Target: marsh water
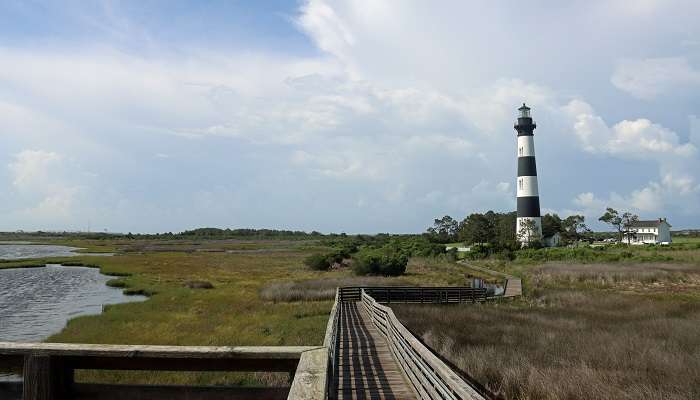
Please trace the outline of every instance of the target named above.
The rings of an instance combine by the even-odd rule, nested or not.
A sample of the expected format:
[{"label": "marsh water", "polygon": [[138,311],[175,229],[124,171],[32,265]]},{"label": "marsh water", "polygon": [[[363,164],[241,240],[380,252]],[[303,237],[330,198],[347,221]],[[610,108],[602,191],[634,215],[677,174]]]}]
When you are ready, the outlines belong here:
[{"label": "marsh water", "polygon": [[54,245],[50,245],[32,244],[24,242],[0,242],[0,260],[11,260],[35,258],[56,257],[66,257],[78,255],[74,252],[79,249],[74,247]]},{"label": "marsh water", "polygon": [[102,305],[145,300],[144,296],[125,296],[121,289],[111,288],[104,284],[113,277],[101,274],[97,268],[77,267],[68,267],[56,265],[49,265],[41,268],[0,269],[0,341],[22,341],[27,342],[40,341],[61,330],[69,319],[82,315],[99,314],[102,310]]},{"label": "marsh water", "polygon": [[[15,341],[30,342],[41,341],[63,329],[68,320],[77,316],[102,313],[103,305],[146,300],[145,296],[125,296],[120,289],[108,287],[104,284],[113,277],[103,275],[95,268],[48,265],[44,267],[30,268],[4,269],[0,270],[0,341]],[[75,249],[62,246],[42,246],[36,250],[16,247],[32,247],[36,245],[0,245],[0,258],[14,257],[18,254],[23,254],[22,258],[34,258],[52,256],[63,256]],[[0,380],[7,379],[8,375],[0,374]],[[5,246],[14,247],[3,252]]]}]

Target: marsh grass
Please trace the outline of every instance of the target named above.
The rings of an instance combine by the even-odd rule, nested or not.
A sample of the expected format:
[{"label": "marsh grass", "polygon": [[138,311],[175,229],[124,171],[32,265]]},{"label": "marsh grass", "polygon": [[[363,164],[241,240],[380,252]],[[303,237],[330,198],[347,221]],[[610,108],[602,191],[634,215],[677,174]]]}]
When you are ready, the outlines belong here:
[{"label": "marsh grass", "polygon": [[394,306],[397,316],[435,350],[492,391],[508,399],[683,399],[700,398],[700,303],[674,299],[654,300],[637,295],[626,295],[609,292],[585,290],[550,290],[546,295],[522,304],[490,304],[479,306],[445,308],[438,306]]},{"label": "marsh grass", "polygon": [[690,264],[657,263],[635,264],[630,263],[598,264],[582,264],[548,263],[530,270],[528,282],[534,288],[554,287],[599,288],[608,288],[648,290],[672,287],[700,287],[700,265]]},{"label": "marsh grass", "polygon": [[331,300],[335,298],[336,288],[348,286],[386,286],[409,285],[407,281],[399,278],[381,277],[343,277],[341,278],[331,278],[289,282],[283,282],[273,283],[262,288],[260,292],[260,298],[267,301],[281,302]]}]

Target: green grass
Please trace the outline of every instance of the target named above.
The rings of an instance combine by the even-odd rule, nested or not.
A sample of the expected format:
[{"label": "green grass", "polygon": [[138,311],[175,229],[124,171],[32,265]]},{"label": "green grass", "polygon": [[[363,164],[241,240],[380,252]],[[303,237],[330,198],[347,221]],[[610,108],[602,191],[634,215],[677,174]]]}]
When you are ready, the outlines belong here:
[{"label": "green grass", "polygon": [[[327,272],[313,271],[303,265],[303,259],[320,248],[315,241],[239,241],[178,242],[165,244],[161,241],[129,243],[122,241],[104,243],[104,247],[116,250],[118,255],[110,257],[82,255],[70,258],[12,262],[5,264],[16,266],[50,263],[63,263],[99,266],[102,272],[117,277],[108,282],[109,286],[121,288],[128,294],[145,294],[151,297],[147,301],[107,306],[103,314],[79,317],[70,321],[64,330],[50,337],[50,342],[124,344],[183,345],[320,345],[322,341],[332,300],[288,302],[261,298],[260,293],[266,286],[288,282],[319,281],[349,282],[355,279],[349,269],[336,270]],[[77,380],[96,380],[104,382],[171,383],[193,384],[212,383],[258,383],[286,385],[287,374],[222,374],[212,373],[194,374],[79,371]],[[399,279],[410,285],[465,285],[468,268],[439,259],[416,259],[409,262],[407,274]],[[192,281],[210,281],[215,288],[206,290],[186,288],[186,283]],[[191,251],[192,247],[210,249],[243,250],[235,252],[209,251]],[[79,247],[96,248],[91,244],[72,241],[63,244]],[[166,246],[172,251],[163,251]]]},{"label": "green grass", "polygon": [[[303,265],[303,259],[312,253],[330,251],[315,241],[277,241],[213,240],[209,241],[121,240],[101,240],[49,242],[84,248],[93,251],[116,252],[113,257],[82,255],[76,257],[0,262],[0,268],[38,266],[48,263],[72,263],[99,267],[103,273],[114,276],[107,285],[123,289],[125,293],[150,295],[150,299],[144,302],[110,305],[101,315],[79,317],[70,321],[64,330],[48,339],[53,342],[182,345],[317,345],[321,343],[332,302],[325,294],[310,302],[303,298],[285,299],[277,294],[263,298],[264,288],[283,288],[293,282],[292,286],[317,285],[321,281],[346,282],[353,280],[350,269],[333,270],[328,272],[312,271]],[[231,383],[285,385],[287,374],[148,373],[79,371],[76,379],[109,382],[204,384]],[[572,289],[611,290],[598,284],[594,273],[589,281],[570,278],[567,274],[579,274],[576,270],[558,274],[533,262],[478,261],[477,265],[524,277],[526,292],[532,290],[530,299],[539,299],[552,286],[568,284]],[[433,286],[465,286],[469,275],[494,280],[499,278],[439,258],[411,258],[406,274],[398,279],[406,284]],[[697,243],[691,241],[657,249],[632,248],[634,257],[655,257],[654,252],[671,258],[670,264],[681,265],[685,259],[698,263],[700,251],[694,248]],[[663,285],[678,284],[673,272],[656,271],[651,276]],[[624,290],[640,293],[653,299],[667,298],[658,290],[646,291],[628,287]],[[214,289],[188,289],[185,284],[192,281],[212,282]],[[675,291],[672,296],[679,301],[698,301],[690,291]],[[548,284],[532,286],[536,274],[552,276]],[[621,248],[599,250],[605,254],[627,251]],[[582,264],[573,260],[560,263],[566,266]],[[624,278],[612,284],[626,284]],[[618,265],[637,265],[626,261]],[[644,283],[641,287],[651,287],[652,283]],[[522,307],[531,307],[526,300]],[[630,271],[616,271],[621,275]]]}]

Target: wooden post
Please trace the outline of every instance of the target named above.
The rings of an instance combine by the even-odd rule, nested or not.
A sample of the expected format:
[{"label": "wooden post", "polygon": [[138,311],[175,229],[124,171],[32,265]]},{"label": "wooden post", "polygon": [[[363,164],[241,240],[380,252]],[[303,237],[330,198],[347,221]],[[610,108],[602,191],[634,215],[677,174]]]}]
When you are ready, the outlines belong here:
[{"label": "wooden post", "polygon": [[57,358],[46,355],[36,354],[31,354],[24,357],[23,376],[23,400],[54,400],[63,399],[69,396],[73,379],[73,370],[69,368],[65,368]]},{"label": "wooden post", "polygon": [[53,399],[52,392],[50,374],[50,356],[31,355],[25,357],[23,369],[23,400],[46,400]]}]

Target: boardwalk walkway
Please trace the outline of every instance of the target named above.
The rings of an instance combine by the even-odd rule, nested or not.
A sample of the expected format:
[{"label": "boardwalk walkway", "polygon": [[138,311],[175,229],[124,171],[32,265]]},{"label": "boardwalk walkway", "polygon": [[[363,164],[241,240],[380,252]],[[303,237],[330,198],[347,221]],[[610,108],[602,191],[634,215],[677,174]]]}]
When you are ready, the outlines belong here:
[{"label": "boardwalk walkway", "polygon": [[469,263],[463,260],[464,261],[458,261],[458,263],[464,265],[469,268],[475,270],[487,273],[492,275],[501,276],[505,278],[505,291],[503,297],[508,298],[522,296],[523,293],[522,288],[522,283],[521,278],[498,271],[495,271],[481,267],[476,266]]},{"label": "boardwalk walkway", "polygon": [[343,302],[339,330],[338,359],[335,374],[337,378],[337,399],[341,400],[350,399],[381,399],[392,400],[415,399],[416,397],[393,356],[385,339],[370,320],[365,310],[355,302]]}]

